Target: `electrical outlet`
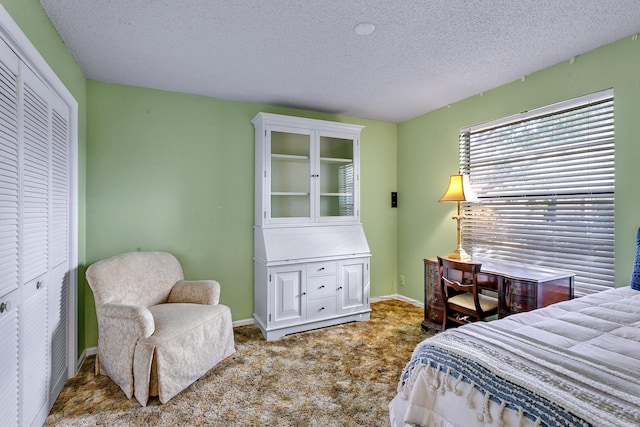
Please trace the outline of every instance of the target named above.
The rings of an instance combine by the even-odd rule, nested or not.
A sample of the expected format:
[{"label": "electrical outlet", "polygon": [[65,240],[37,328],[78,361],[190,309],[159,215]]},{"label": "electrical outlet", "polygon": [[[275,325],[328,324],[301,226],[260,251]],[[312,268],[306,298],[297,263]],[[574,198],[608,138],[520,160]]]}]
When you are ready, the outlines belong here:
[{"label": "electrical outlet", "polygon": [[404,275],[400,275],[399,278],[399,284],[400,286],[404,286],[405,284],[405,280]]}]

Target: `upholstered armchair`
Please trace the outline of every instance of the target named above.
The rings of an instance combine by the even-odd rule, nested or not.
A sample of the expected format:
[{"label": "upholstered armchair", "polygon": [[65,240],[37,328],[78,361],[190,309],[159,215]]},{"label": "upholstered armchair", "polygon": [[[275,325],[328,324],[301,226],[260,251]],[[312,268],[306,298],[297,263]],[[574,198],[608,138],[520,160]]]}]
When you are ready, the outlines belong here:
[{"label": "upholstered armchair", "polygon": [[108,375],[121,388],[128,398],[135,396],[142,406],[146,406],[149,396],[158,396],[161,403],[165,403],[235,351],[230,308],[219,304],[220,286],[215,280],[185,281],[180,263],[172,254],[160,252],[132,252],[111,257],[91,265],[85,273],[94,295],[98,324],[98,345],[96,361],[96,373]]}]

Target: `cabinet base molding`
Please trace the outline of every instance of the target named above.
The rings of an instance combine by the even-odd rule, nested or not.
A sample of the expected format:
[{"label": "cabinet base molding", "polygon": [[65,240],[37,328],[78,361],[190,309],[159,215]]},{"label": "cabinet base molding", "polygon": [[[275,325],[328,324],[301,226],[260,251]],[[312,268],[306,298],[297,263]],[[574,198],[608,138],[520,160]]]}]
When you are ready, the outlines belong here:
[{"label": "cabinet base molding", "polygon": [[370,320],[370,309],[365,312],[352,314],[328,319],[289,326],[269,329],[263,324],[259,318],[254,315],[255,324],[261,331],[267,341],[277,340],[287,335],[342,324],[357,321],[366,321]]}]

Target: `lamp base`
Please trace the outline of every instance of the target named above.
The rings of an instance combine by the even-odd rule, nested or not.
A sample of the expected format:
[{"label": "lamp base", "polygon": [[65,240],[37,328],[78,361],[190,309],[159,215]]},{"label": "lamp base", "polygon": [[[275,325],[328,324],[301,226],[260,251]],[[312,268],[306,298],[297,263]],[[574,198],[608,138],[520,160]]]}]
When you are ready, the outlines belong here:
[{"label": "lamp base", "polygon": [[471,256],[461,247],[457,247],[452,253],[447,256],[447,258],[456,260],[467,261],[471,261]]}]

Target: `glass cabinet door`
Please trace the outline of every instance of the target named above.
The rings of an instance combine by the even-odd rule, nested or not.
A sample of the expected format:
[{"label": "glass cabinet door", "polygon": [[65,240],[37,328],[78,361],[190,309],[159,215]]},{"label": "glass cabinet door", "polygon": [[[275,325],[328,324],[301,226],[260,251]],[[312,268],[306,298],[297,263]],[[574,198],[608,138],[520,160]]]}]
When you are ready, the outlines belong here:
[{"label": "glass cabinet door", "polygon": [[359,144],[360,132],[363,126],[265,113],[258,113],[253,120],[256,141],[255,174],[255,224],[259,226],[318,225],[332,223],[359,223],[360,209]]},{"label": "glass cabinet door", "polygon": [[338,220],[345,217],[352,217],[356,214],[355,197],[356,185],[354,149],[355,139],[320,134],[319,139],[319,216],[324,219],[332,218]]},{"label": "glass cabinet door", "polygon": [[310,184],[311,170],[310,158],[311,154],[311,134],[271,130],[270,135],[271,158],[270,169],[270,217],[274,220],[292,218],[311,218],[312,213]]}]

